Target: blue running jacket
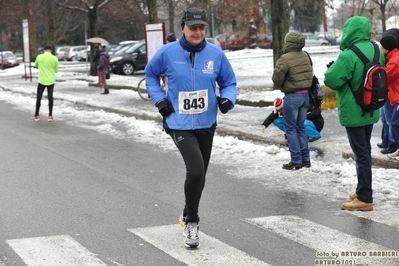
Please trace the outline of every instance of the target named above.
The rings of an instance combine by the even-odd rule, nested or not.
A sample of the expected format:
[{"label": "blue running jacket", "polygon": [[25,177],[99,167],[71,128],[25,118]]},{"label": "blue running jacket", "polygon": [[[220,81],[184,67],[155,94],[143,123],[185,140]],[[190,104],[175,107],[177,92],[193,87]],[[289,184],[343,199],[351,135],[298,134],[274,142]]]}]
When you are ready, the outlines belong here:
[{"label": "blue running jacket", "polygon": [[[232,68],[227,58],[222,50],[218,46],[208,43],[201,51],[196,52],[193,64],[191,63],[189,51],[183,49],[178,41],[176,41],[162,46],[155,54],[145,67],[145,76],[147,89],[155,105],[161,100],[165,98],[172,104],[175,111],[164,119],[164,127],[175,130],[190,130],[210,128],[216,126],[218,109],[217,100],[217,96],[229,99],[232,103],[230,109],[234,108],[237,94],[236,89],[236,79]],[[166,87],[165,85],[166,93],[163,92],[160,86],[161,73],[165,75]],[[218,85],[219,90],[215,89]]]}]

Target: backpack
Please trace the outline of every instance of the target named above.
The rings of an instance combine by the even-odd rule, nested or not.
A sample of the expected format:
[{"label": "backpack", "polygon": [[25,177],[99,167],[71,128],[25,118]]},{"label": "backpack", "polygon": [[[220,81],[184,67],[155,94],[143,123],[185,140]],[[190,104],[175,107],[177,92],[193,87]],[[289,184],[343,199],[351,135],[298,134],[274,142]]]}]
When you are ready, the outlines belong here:
[{"label": "backpack", "polygon": [[[313,79],[311,87],[308,90],[309,102],[309,106],[308,110],[310,111],[320,108],[322,103],[324,99],[324,94],[322,88],[319,83],[318,78],[314,75],[313,74]],[[313,66],[312,63],[312,61],[308,53],[306,52],[310,60],[311,65]]]},{"label": "backpack", "polygon": [[375,52],[373,60],[371,61],[362,53],[358,47],[351,45],[348,48],[354,51],[357,56],[362,60],[365,65],[365,68],[361,86],[355,91],[350,83],[348,83],[351,90],[356,100],[357,104],[361,107],[362,111],[362,116],[364,116],[366,112],[370,112],[370,116],[373,117],[373,111],[379,109],[384,105],[388,98],[388,86],[387,75],[385,70],[383,66],[379,63],[380,51],[378,45],[372,42]]}]

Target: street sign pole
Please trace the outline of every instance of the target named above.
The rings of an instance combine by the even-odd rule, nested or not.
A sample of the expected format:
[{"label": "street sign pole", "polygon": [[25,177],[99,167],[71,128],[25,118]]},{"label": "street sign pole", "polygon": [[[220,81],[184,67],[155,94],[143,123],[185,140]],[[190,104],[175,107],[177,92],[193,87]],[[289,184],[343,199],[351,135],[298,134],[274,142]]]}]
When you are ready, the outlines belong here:
[{"label": "street sign pole", "polygon": [[2,29],[0,25],[0,56],[2,61],[1,62],[1,69],[4,70],[3,59],[3,53],[2,38]]}]

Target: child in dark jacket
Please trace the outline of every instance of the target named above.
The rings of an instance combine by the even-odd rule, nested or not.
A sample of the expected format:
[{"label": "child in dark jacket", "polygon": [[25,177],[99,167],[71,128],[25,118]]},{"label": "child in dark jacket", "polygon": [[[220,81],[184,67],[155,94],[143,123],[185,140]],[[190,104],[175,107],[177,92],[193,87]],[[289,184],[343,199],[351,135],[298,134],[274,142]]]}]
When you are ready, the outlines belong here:
[{"label": "child in dark jacket", "polygon": [[[307,118],[305,121],[305,128],[309,141],[313,141],[319,139],[321,136],[320,132],[321,132],[324,126],[324,120],[321,114],[321,109],[319,108],[317,109],[309,110],[307,114]],[[272,123],[285,133],[284,127],[283,116],[283,100],[280,98],[276,98],[274,101],[274,109],[264,121],[262,124],[262,132],[265,132],[266,128]]]}]

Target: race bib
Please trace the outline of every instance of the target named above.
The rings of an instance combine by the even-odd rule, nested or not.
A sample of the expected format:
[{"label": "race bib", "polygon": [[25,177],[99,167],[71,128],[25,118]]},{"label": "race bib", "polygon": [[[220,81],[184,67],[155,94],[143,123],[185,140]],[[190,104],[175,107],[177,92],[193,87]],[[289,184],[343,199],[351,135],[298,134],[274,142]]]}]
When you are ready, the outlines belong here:
[{"label": "race bib", "polygon": [[208,107],[208,89],[203,89],[205,90],[201,90],[189,92],[179,92],[179,108],[178,113],[181,114],[198,114],[207,111]]}]

